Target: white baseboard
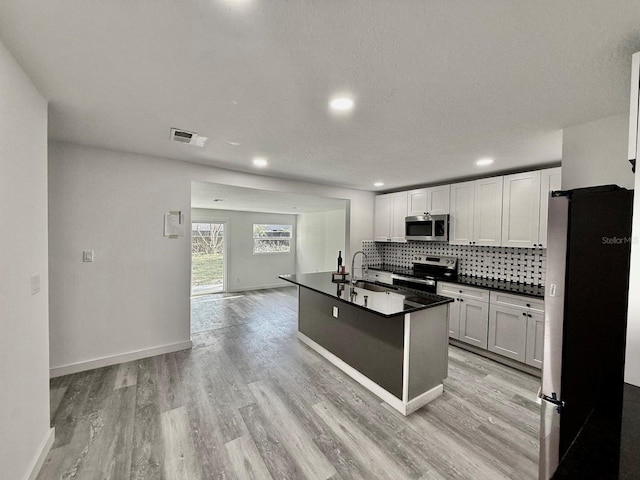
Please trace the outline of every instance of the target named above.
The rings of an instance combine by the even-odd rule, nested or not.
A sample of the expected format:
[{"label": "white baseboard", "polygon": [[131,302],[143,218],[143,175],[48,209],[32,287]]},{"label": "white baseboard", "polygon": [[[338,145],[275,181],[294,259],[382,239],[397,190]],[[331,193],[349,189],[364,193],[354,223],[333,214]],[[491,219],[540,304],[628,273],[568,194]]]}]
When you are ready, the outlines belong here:
[{"label": "white baseboard", "polygon": [[416,397],[408,402],[405,407],[405,411],[404,415],[409,415],[423,406],[429,403],[435,399],[443,394],[443,383],[438,385]]},{"label": "white baseboard", "polygon": [[364,387],[380,398],[396,410],[405,416],[415,411],[439,396],[444,392],[442,383],[408,402],[404,402],[364,375],[302,333],[297,331],[298,339],[315,351]]},{"label": "white baseboard", "polygon": [[287,287],[289,287],[293,285],[283,280],[280,283],[267,285],[254,286],[250,286],[234,288],[229,288],[226,290],[228,293],[232,293],[248,291],[256,290],[269,289]]},{"label": "white baseboard", "polygon": [[56,367],[50,368],[50,378],[66,375],[127,362],[178,351],[192,348],[192,342],[190,340],[185,342],[181,342],[155,347],[114,355],[77,363]]},{"label": "white baseboard", "polygon": [[45,435],[43,439],[37,452],[31,467],[29,471],[25,477],[25,480],[35,480],[39,473],[54,442],[55,436],[55,428],[50,428]]}]

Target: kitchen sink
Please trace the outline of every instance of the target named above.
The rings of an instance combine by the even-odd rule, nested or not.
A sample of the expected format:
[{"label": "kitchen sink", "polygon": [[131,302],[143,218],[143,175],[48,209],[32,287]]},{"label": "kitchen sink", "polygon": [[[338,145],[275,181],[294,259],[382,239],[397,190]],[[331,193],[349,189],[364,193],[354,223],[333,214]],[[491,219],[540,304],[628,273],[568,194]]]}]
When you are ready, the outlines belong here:
[{"label": "kitchen sink", "polygon": [[392,287],[387,287],[370,282],[361,280],[355,282],[354,286],[360,288],[371,291],[376,292],[385,292],[392,291],[395,289]]}]

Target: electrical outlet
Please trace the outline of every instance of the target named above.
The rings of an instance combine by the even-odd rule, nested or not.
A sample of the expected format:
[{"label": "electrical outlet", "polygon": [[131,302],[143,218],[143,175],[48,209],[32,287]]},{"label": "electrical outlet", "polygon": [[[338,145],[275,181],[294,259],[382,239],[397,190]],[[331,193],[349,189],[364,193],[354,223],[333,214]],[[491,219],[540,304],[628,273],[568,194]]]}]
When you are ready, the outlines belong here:
[{"label": "electrical outlet", "polygon": [[40,292],[40,275],[38,274],[34,274],[32,275],[31,276],[31,295],[34,295]]},{"label": "electrical outlet", "polygon": [[338,318],[339,311],[337,306],[333,306],[333,317]]},{"label": "electrical outlet", "polygon": [[94,260],[94,251],[92,250],[86,250],[88,251],[83,251],[83,262],[93,262]]}]

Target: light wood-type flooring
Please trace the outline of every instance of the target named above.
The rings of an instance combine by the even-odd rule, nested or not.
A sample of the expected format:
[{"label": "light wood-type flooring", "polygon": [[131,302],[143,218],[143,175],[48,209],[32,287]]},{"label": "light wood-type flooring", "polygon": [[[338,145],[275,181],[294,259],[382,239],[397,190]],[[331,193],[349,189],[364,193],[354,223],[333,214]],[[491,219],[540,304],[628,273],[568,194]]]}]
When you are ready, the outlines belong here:
[{"label": "light wood-type flooring", "polygon": [[51,415],[57,438],[37,479],[91,480],[102,479],[336,479],[340,478],[379,479],[537,479],[539,408],[535,401],[539,380],[451,346],[449,369],[444,395],[410,416],[403,417],[296,339],[296,287],[248,292],[227,299],[218,313],[233,312],[235,320],[210,319],[218,327],[193,336],[193,349],[53,379],[51,383]]}]

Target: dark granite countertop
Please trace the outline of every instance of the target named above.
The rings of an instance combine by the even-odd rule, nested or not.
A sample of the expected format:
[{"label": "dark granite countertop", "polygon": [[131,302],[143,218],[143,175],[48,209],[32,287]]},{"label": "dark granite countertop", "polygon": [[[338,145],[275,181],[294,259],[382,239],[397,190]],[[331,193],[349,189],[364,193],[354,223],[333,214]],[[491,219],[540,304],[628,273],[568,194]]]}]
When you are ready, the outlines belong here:
[{"label": "dark granite countertop", "polygon": [[[428,293],[417,293],[411,290],[395,287],[386,287],[370,282],[359,282],[352,290],[357,294],[351,298],[351,284],[347,282],[333,282],[331,272],[320,272],[318,273],[279,275],[281,279],[329,296],[341,301],[385,317],[391,317],[442,305],[452,302],[450,298]],[[367,307],[364,306],[365,298],[367,295]],[[369,291],[366,287],[373,289]]]},{"label": "dark granite countertop", "polygon": [[540,286],[515,282],[462,275],[460,275],[454,280],[446,280],[448,282],[488,289],[500,291],[526,296],[544,299],[544,286]]},{"label": "dark granite countertop", "polygon": [[[516,282],[463,275],[459,275],[454,278],[449,278],[441,281],[500,291],[526,296],[543,299],[544,297],[544,286],[520,283]],[[368,266],[369,269],[390,272],[395,274],[413,276],[413,270],[409,267],[396,266],[387,264],[379,264],[381,265]]]}]

